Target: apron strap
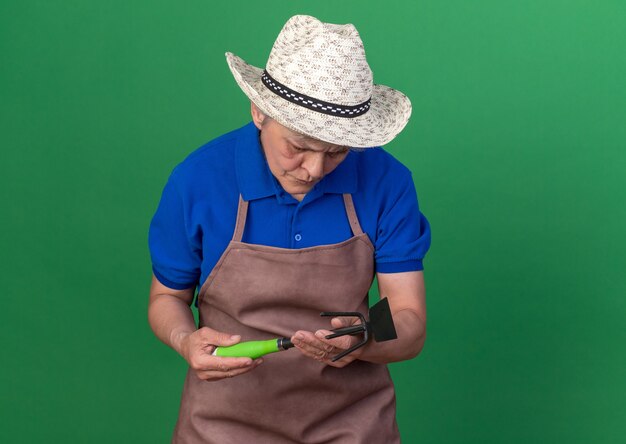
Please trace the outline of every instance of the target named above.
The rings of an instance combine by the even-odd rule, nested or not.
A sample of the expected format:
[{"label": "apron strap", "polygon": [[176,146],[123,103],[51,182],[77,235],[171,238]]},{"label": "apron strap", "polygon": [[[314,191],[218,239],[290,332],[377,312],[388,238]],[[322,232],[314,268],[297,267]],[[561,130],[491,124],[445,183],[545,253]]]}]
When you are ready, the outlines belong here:
[{"label": "apron strap", "polygon": [[353,202],[351,194],[345,193],[343,195],[344,203],[346,211],[350,224],[350,226],[354,235],[359,235],[363,234],[356,212]]},{"label": "apron strap", "polygon": [[246,221],[247,215],[248,205],[248,201],[243,200],[243,198],[240,193],[239,198],[238,210],[235,229],[232,240],[239,243],[242,239]]}]

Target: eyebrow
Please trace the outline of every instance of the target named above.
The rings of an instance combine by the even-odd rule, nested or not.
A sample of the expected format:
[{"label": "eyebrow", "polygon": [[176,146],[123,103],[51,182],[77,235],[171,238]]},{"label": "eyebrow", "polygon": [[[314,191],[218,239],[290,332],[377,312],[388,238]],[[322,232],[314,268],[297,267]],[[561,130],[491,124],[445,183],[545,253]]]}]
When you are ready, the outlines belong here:
[{"label": "eyebrow", "polygon": [[[298,134],[294,137],[294,141],[305,144],[309,142],[324,143],[325,142],[302,135]],[[332,144],[327,144],[333,147],[328,150],[324,150],[324,152],[339,153],[346,152],[344,151],[349,151],[349,147],[345,146],[340,146]],[[308,147],[303,147],[300,149],[304,149],[312,151],[320,151],[318,150],[314,150]],[[335,149],[333,148],[338,147]]]}]

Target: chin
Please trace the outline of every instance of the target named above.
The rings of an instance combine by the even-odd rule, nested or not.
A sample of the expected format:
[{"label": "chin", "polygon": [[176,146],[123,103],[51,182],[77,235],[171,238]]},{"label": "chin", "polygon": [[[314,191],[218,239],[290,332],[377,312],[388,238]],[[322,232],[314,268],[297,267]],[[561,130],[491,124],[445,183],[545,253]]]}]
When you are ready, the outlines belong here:
[{"label": "chin", "polygon": [[304,194],[309,192],[312,188],[313,187],[294,187],[289,191],[289,194]]},{"label": "chin", "polygon": [[301,185],[297,185],[290,187],[289,193],[292,194],[300,194],[309,192],[313,187],[312,185],[303,185],[299,184]]}]

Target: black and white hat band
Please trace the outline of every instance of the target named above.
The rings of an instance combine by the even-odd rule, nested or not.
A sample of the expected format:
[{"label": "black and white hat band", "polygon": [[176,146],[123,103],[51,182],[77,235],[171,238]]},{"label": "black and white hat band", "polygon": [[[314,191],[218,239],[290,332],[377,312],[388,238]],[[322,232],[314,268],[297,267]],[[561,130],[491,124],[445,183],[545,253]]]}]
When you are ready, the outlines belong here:
[{"label": "black and white hat band", "polygon": [[387,144],[406,126],[411,114],[411,102],[402,92],[381,84],[374,84],[372,71],[367,62],[363,43],[354,25],[325,23],[312,16],[297,15],[289,19],[277,37],[264,68],[254,66],[232,53],[226,52],[227,63],[237,83],[253,104],[278,123],[293,131],[328,143],[356,148],[370,148]]},{"label": "black and white hat band", "polygon": [[264,85],[271,91],[277,95],[293,103],[312,110],[325,114],[340,117],[346,117],[350,118],[357,117],[364,114],[370,109],[371,99],[357,105],[351,106],[330,103],[300,93],[291,89],[277,81],[264,69],[261,78]]}]

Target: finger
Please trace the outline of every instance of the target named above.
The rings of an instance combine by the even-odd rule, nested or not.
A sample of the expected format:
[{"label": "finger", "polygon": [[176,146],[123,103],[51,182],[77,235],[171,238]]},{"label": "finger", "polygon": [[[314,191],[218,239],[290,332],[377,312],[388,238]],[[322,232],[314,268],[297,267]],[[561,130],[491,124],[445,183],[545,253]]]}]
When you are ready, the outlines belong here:
[{"label": "finger", "polygon": [[331,321],[331,326],[334,328],[340,328],[345,327],[350,325],[346,322],[345,321],[346,318],[332,318]]},{"label": "finger", "polygon": [[261,364],[263,360],[258,360],[254,364],[244,368],[233,369],[226,371],[221,371],[209,370],[196,372],[197,376],[201,379],[209,381],[214,380],[226,379],[238,376],[246,373],[253,370]]},{"label": "finger", "polygon": [[359,342],[357,338],[350,336],[338,337],[340,338],[326,339],[325,336],[331,332],[324,330],[320,330],[316,332],[316,336],[323,342],[329,345],[333,345],[334,350],[329,357],[328,365],[339,368],[344,367],[355,360],[360,354],[360,349],[355,350],[338,360],[333,362],[332,359],[342,352],[348,349]]},{"label": "finger", "polygon": [[209,356],[207,359],[207,363],[211,369],[221,371],[229,371],[235,369],[244,368],[249,367],[255,365],[255,361],[251,358],[247,357],[225,357]]},{"label": "finger", "polygon": [[359,341],[355,338],[348,335],[330,339],[326,339],[326,336],[332,334],[332,332],[325,330],[319,330],[315,332],[315,336],[319,341],[323,343],[339,349],[344,350],[349,348]]},{"label": "finger", "polygon": [[350,319],[351,318],[343,317],[337,317],[331,319],[331,326],[334,328],[340,328],[350,326],[352,325]]},{"label": "finger", "polygon": [[204,354],[196,358],[192,367],[196,370],[226,372],[234,369],[245,368],[254,365],[254,361],[248,357],[220,357]]},{"label": "finger", "polygon": [[308,356],[318,360],[324,360],[330,357],[334,350],[332,345],[320,341],[312,332],[298,331],[291,340],[297,348],[303,353]]},{"label": "finger", "polygon": [[203,327],[198,330],[201,338],[208,343],[212,345],[219,346],[229,346],[238,343],[241,339],[241,335],[234,335],[227,333],[214,330],[207,327]]},{"label": "finger", "polygon": [[355,360],[357,358],[355,358],[350,354],[336,361],[329,360],[327,363],[330,367],[331,366],[339,368],[342,368],[346,366]]},{"label": "finger", "polygon": [[314,352],[321,351],[330,352],[334,345],[328,343],[321,340],[314,334],[311,332],[301,331],[296,333],[295,338],[296,342],[304,348],[309,349]]},{"label": "finger", "polygon": [[331,324],[333,328],[339,328],[351,326],[356,324],[360,324],[360,319],[357,317],[336,317],[331,319]]}]

